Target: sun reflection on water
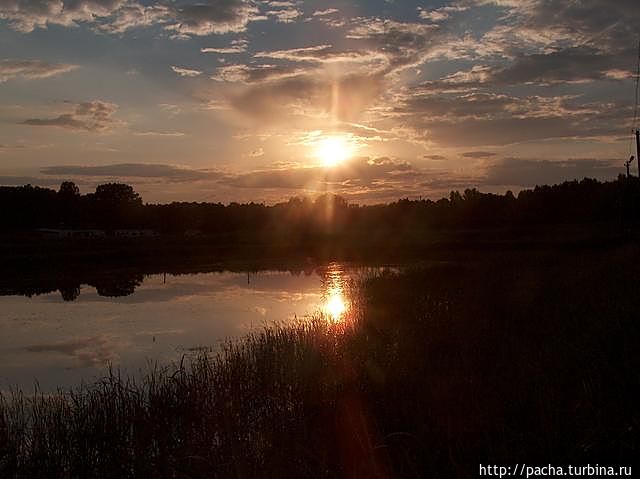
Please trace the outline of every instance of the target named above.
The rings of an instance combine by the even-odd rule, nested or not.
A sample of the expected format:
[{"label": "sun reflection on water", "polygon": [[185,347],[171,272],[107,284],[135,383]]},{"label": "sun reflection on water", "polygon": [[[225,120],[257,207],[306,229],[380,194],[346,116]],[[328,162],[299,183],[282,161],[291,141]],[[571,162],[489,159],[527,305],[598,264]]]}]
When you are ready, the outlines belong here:
[{"label": "sun reflection on water", "polygon": [[332,263],[326,269],[322,275],[323,287],[323,291],[322,304],[321,308],[324,314],[334,321],[339,321],[343,320],[349,308],[349,303],[346,292],[346,277],[343,265]]}]

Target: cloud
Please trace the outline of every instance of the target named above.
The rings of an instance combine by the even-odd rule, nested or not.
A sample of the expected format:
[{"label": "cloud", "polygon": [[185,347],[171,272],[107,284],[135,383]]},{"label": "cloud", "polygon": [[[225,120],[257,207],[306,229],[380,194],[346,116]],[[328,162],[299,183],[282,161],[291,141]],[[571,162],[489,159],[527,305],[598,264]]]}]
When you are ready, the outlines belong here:
[{"label": "cloud", "polygon": [[170,66],[171,69],[180,76],[183,77],[195,77],[201,75],[203,72],[199,70],[192,69],[174,66]]},{"label": "cloud", "polygon": [[577,96],[515,96],[485,92],[451,92],[425,91],[422,86],[415,89],[407,89],[403,95],[396,96],[396,106],[387,115],[396,119],[402,125],[395,129],[400,133],[404,131],[407,138],[427,144],[431,142],[451,147],[506,145],[526,141],[554,138],[593,138],[618,136],[619,125],[626,123],[632,113],[630,105],[610,101],[588,102]]},{"label": "cloud", "polygon": [[355,25],[350,29],[347,35],[347,39],[359,40],[372,48],[385,54],[388,60],[387,73],[402,69],[422,63],[429,51],[441,42],[443,38],[438,26],[419,23],[400,22],[386,18],[359,18],[354,21]]},{"label": "cloud", "polygon": [[178,105],[167,103],[161,103],[157,106],[170,115],[168,116],[174,116],[179,115],[182,111],[181,107]]},{"label": "cloud", "polygon": [[254,3],[248,0],[211,0],[205,2],[193,4],[184,4],[180,6],[170,6],[166,29],[174,32],[179,35],[194,35],[201,36],[213,34],[235,33],[245,31],[247,25],[259,12]]},{"label": "cloud", "polygon": [[198,170],[180,166],[160,164],[150,164],[125,163],[99,166],[54,166],[42,168],[41,172],[46,175],[73,176],[89,177],[140,178],[156,178],[176,182],[215,179],[222,176],[219,172],[208,170]]},{"label": "cloud", "polygon": [[314,46],[272,51],[266,51],[255,53],[253,57],[262,58],[283,59],[288,60],[297,60],[309,58],[313,60],[317,58],[314,53],[325,51],[331,48],[331,44],[323,44]]},{"label": "cloud", "polygon": [[41,0],[37,1],[25,0],[1,0],[0,5],[0,18],[8,21],[11,28],[24,33],[30,32],[37,28],[45,28],[50,24],[66,26],[73,26],[80,22],[91,22],[98,18],[109,16],[124,4],[125,0]]},{"label": "cloud", "polygon": [[461,6],[447,6],[429,10],[418,6],[418,14],[421,19],[428,20],[434,22],[440,22],[449,19],[452,13],[461,12],[467,10],[467,7]]},{"label": "cloud", "polygon": [[292,23],[296,19],[302,15],[302,13],[297,7],[297,3],[292,1],[269,1],[264,3],[270,8],[263,13],[268,17],[272,18],[281,23]]},{"label": "cloud", "polygon": [[461,155],[465,158],[478,159],[485,159],[490,158],[496,156],[496,153],[483,151],[472,151],[470,152],[466,152]]},{"label": "cloud", "polygon": [[321,10],[317,10],[311,15],[315,17],[320,16],[334,15],[333,14],[339,13],[339,10],[335,8],[329,8],[327,9]]},{"label": "cloud", "polygon": [[438,161],[438,162],[447,160],[447,158],[445,156],[436,154],[427,154],[429,155],[424,155],[424,158],[431,161]]},{"label": "cloud", "polygon": [[315,114],[330,115],[337,119],[348,121],[355,119],[379,97],[383,90],[384,78],[381,74],[353,74],[334,79],[319,75],[315,76],[304,74],[279,79],[253,85],[231,98],[231,105],[240,112],[258,119],[275,121],[293,119],[296,115],[307,114]]},{"label": "cloud", "polygon": [[[358,17],[354,20],[347,33],[348,48],[337,48],[327,43],[280,50],[260,51],[253,55],[254,59],[269,60],[274,63],[240,63],[224,65],[217,69],[211,79],[235,85],[222,91],[228,105],[243,114],[261,121],[290,121],[295,118],[317,119],[321,117],[329,117],[344,121],[354,121],[386,96],[395,79],[393,75],[424,60],[429,50],[442,39],[438,32],[438,26],[415,23],[406,23],[387,19]],[[202,97],[210,97],[210,92],[203,92]]]},{"label": "cloud", "polygon": [[163,5],[152,5],[146,6],[132,2],[125,5],[118,9],[114,17],[105,22],[98,24],[97,29],[101,31],[113,34],[120,34],[134,28],[149,27],[158,24],[164,24],[171,16],[172,11],[169,6]]},{"label": "cloud", "polygon": [[389,183],[398,181],[401,174],[406,178],[408,174],[412,175],[417,173],[407,162],[385,158],[372,158],[361,157],[352,159],[329,169],[321,167],[298,167],[263,170],[222,178],[221,183],[240,188],[255,188],[301,190],[313,190],[326,189],[326,185],[330,185],[347,190],[383,182]]},{"label": "cloud", "polygon": [[321,44],[321,45],[283,50],[267,51],[256,52],[253,58],[265,58],[295,62],[324,63],[346,62],[353,63],[378,63],[378,68],[384,65],[387,57],[380,52],[373,50],[369,50],[365,48],[356,50],[334,50],[331,44]]},{"label": "cloud", "polygon": [[486,81],[496,84],[506,84],[513,85],[525,83],[551,84],[555,83],[580,82],[612,78],[606,73],[614,69],[616,65],[613,58],[593,48],[585,46],[579,46],[546,53],[529,55],[518,57],[508,66],[493,72],[487,76]]},{"label": "cloud", "polygon": [[22,144],[0,144],[0,152],[18,150],[22,150],[26,149],[26,145]]},{"label": "cloud", "polygon": [[106,335],[93,336],[93,337],[73,339],[67,341],[52,343],[41,343],[32,345],[25,348],[28,352],[56,352],[70,356],[78,360],[85,366],[100,366],[117,358],[115,354],[116,344],[114,338]]},{"label": "cloud", "polygon": [[20,186],[29,184],[33,185],[48,186],[56,186],[61,184],[64,180],[59,178],[47,178],[27,176],[0,176],[0,185],[9,186]]},{"label": "cloud", "polygon": [[132,131],[133,136],[141,136],[145,137],[145,136],[168,137],[182,137],[186,135],[184,132],[174,131],[161,131],[148,130],[144,131]]},{"label": "cloud", "polygon": [[29,79],[27,80],[46,78],[66,73],[77,69],[79,65],[67,64],[62,64],[50,63],[37,60],[18,60],[4,59],[0,61],[0,83],[16,78]]},{"label": "cloud", "polygon": [[257,83],[299,75],[305,73],[305,69],[290,65],[261,64],[257,65],[234,64],[222,66],[217,68],[215,73],[211,77],[211,79],[222,82],[239,83]]},{"label": "cloud", "polygon": [[82,23],[93,25],[98,30],[110,33],[123,33],[133,28],[146,27],[158,25],[171,32],[177,38],[193,35],[221,34],[244,31],[248,23],[257,18],[259,11],[252,0],[207,0],[197,3],[176,4],[169,1],[162,1],[148,6],[136,1],[114,0],[41,0],[37,1],[25,0],[1,0],[0,5],[0,18],[8,21],[11,28],[27,34],[37,28],[45,28],[49,25],[59,25],[70,27]]},{"label": "cloud", "polygon": [[508,158],[495,163],[488,168],[483,184],[488,185],[498,185],[528,187],[538,185],[553,184],[568,180],[579,179],[586,177],[608,180],[615,179],[619,174],[623,173],[622,160],[591,159],[545,160],[539,160],[515,158]]},{"label": "cloud", "polygon": [[484,119],[468,118],[458,122],[422,123],[415,128],[416,139],[426,142],[431,141],[441,145],[462,147],[487,146],[500,146],[513,144],[521,142],[557,138],[589,138],[618,135],[620,129],[614,125],[593,123],[586,125],[579,121],[569,121],[559,117],[533,118],[506,118]]},{"label": "cloud", "polygon": [[231,54],[236,54],[246,52],[248,45],[248,41],[241,39],[236,39],[231,42],[231,46],[222,48],[218,48],[210,47],[202,48],[199,50],[203,53]]},{"label": "cloud", "polygon": [[63,128],[78,131],[83,131],[95,133],[102,133],[107,131],[121,123],[113,118],[112,118],[117,110],[117,105],[97,100],[93,101],[73,104],[73,111],[69,113],[64,113],[54,118],[40,119],[37,118],[24,120],[21,124],[32,126],[49,126]]},{"label": "cloud", "polygon": [[[572,66],[591,79],[588,73],[590,65],[595,67],[596,74],[601,72],[602,64],[611,63],[618,69],[629,69],[629,58],[634,58],[637,45],[637,26],[640,21],[640,12],[636,7],[634,0],[624,0],[613,2],[605,0],[593,0],[577,2],[567,2],[560,0],[465,0],[469,6],[491,5],[501,9],[498,22],[476,42],[477,51],[487,49],[506,59],[516,60],[525,55],[539,55],[525,63],[529,68],[532,61],[538,64],[561,62],[560,57],[567,57]],[[596,58],[590,58],[589,51],[595,51]],[[559,81],[554,75],[551,80]]]},{"label": "cloud", "polygon": [[621,0],[614,2],[606,0],[593,0],[577,2],[567,2],[560,0],[531,0],[523,1],[507,0],[483,1],[474,2],[480,4],[493,4],[509,10],[511,25],[516,33],[526,38],[535,38],[546,43],[564,41],[572,42],[576,45],[587,45],[609,51],[632,49],[637,45],[637,26],[640,16],[635,0]]}]

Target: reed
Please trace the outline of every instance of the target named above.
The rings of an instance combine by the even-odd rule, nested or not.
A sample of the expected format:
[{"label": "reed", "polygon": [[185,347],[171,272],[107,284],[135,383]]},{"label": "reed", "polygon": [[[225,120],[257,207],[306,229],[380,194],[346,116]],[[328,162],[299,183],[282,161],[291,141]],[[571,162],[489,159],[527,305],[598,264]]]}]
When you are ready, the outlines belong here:
[{"label": "reed", "polygon": [[17,392],[0,397],[0,477],[240,477],[476,477],[479,463],[630,464],[638,454],[640,358],[637,350],[640,334],[634,281],[640,272],[640,252],[636,246],[593,251],[483,255],[470,261],[433,265],[365,279],[348,316],[340,323],[321,316],[286,327],[276,325],[226,345],[219,353],[201,353],[168,367],[154,366],[138,381],[112,370],[99,382],[52,395]]}]

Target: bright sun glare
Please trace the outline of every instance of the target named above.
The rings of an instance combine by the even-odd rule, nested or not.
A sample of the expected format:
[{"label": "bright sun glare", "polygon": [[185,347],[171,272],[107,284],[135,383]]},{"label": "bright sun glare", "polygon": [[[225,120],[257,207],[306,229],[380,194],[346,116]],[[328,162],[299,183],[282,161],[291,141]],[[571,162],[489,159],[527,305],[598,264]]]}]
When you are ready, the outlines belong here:
[{"label": "bright sun glare", "polygon": [[320,160],[324,166],[329,167],[335,166],[349,158],[352,154],[352,147],[346,139],[341,137],[327,137],[317,143],[316,150],[316,155]]},{"label": "bright sun glare", "polygon": [[346,310],[346,305],[344,299],[339,291],[336,291],[329,296],[326,303],[326,310],[331,317],[335,320],[339,319],[343,314]]}]

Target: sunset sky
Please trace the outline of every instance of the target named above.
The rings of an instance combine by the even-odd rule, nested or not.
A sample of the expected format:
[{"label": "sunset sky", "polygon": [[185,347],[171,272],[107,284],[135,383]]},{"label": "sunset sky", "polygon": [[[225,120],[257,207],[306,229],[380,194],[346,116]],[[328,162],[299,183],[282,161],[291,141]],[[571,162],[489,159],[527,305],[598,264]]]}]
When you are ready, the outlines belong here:
[{"label": "sunset sky", "polygon": [[271,203],[296,195],[333,191],[358,204],[419,197],[440,198],[453,189],[476,187],[483,191],[501,192],[587,176],[611,180],[624,171],[624,161],[633,153],[631,141],[640,18],[637,0],[467,0],[439,2],[405,0],[313,1],[201,0],[197,1],[75,0],[0,0],[0,185],[33,184],[57,188],[61,181],[71,179],[86,193],[102,182],[117,181],[131,183],[147,202],[190,201],[253,201]]}]

